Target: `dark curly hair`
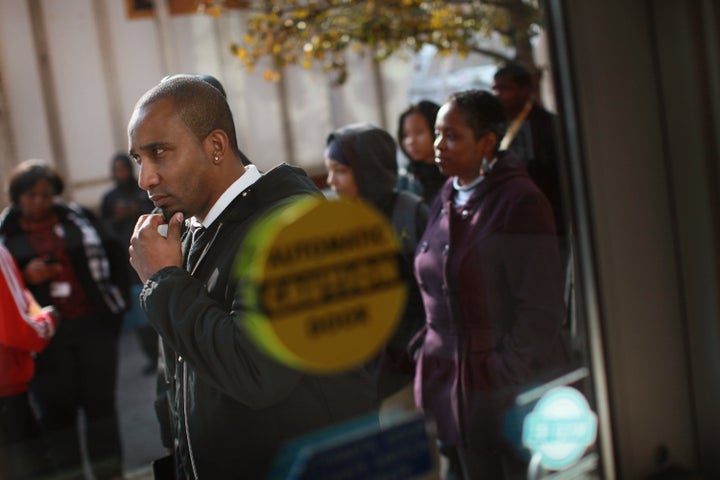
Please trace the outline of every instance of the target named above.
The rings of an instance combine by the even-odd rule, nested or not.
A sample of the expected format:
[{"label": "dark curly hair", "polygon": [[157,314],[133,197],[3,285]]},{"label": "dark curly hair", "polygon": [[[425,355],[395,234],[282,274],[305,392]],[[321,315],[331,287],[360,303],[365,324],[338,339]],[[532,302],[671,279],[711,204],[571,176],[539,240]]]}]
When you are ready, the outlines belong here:
[{"label": "dark curly hair", "polygon": [[39,159],[31,159],[20,163],[10,172],[8,183],[8,193],[11,203],[18,205],[21,195],[30,190],[42,179],[46,179],[50,184],[55,195],[60,195],[64,189],[64,181],[58,172],[53,168],[49,162]]},{"label": "dark curly hair", "polygon": [[473,131],[475,140],[490,132],[494,132],[497,138],[496,151],[507,128],[507,120],[504,108],[501,102],[491,93],[487,91],[473,89],[459,92],[450,95],[446,103],[451,103],[455,105],[463,115],[468,125]]}]

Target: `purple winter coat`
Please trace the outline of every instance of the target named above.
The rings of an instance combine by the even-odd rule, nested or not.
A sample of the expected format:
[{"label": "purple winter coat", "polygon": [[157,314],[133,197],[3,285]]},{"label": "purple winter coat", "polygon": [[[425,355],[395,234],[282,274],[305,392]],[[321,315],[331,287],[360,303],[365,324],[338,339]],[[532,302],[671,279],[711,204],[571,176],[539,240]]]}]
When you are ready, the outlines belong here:
[{"label": "purple winter coat", "polygon": [[514,155],[508,152],[503,154],[463,207],[453,207],[454,190],[451,179],[447,181],[432,206],[427,228],[420,242],[415,259],[415,273],[419,283],[427,316],[425,334],[417,363],[415,382],[415,396],[418,407],[437,422],[438,438],[449,445],[459,445],[480,452],[494,452],[503,447],[501,432],[502,416],[522,386],[557,374],[569,361],[560,332],[564,318],[563,279],[553,216],[550,205]]}]

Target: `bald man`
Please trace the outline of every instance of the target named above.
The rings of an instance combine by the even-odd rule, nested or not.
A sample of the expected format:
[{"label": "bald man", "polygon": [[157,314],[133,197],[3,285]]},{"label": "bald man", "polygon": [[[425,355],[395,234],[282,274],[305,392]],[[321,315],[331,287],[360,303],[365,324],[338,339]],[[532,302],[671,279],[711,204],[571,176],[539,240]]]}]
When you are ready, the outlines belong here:
[{"label": "bald man", "polygon": [[[289,439],[374,410],[376,406],[372,383],[366,371],[359,369],[335,375],[311,375],[283,366],[259,350],[240,325],[246,314],[232,271],[234,258],[249,229],[271,209],[292,199],[321,194],[301,169],[282,164],[262,174],[254,165],[243,165],[230,109],[221,92],[201,79],[185,75],[163,81],[139,99],[128,126],[130,154],[139,166],[139,183],[162,214],[145,215],[138,220],[130,245],[131,263],[144,283],[140,304],[162,339],[164,371],[160,383],[166,389],[167,403],[160,397],[158,410],[166,446],[173,446],[175,471],[178,479],[266,478],[278,449]],[[191,249],[193,231],[202,232]]]}]

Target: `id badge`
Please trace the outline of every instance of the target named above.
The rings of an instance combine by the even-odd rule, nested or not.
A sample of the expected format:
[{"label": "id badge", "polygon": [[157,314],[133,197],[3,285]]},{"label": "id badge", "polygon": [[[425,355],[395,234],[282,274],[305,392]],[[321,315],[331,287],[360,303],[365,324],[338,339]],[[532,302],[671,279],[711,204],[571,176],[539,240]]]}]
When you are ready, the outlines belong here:
[{"label": "id badge", "polygon": [[51,282],[50,287],[50,294],[52,298],[68,298],[71,293],[71,286],[69,282]]}]

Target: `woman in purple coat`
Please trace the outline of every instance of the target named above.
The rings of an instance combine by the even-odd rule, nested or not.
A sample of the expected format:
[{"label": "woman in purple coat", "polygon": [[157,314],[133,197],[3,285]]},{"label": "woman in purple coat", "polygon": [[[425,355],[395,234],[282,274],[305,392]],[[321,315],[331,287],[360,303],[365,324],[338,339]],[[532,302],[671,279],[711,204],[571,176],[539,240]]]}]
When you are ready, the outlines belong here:
[{"label": "woman in purple coat", "polygon": [[442,173],[449,177],[432,206],[428,224],[416,254],[415,271],[422,293],[427,321],[416,369],[415,396],[417,405],[436,422],[441,451],[450,461],[448,478],[524,478],[525,464],[515,453],[502,433],[503,418],[519,391],[567,369],[568,357],[561,335],[564,310],[562,291],[563,281],[553,214],[547,199],[535,185],[517,158],[510,152],[498,152],[498,144],[504,133],[505,117],[502,105],[488,92],[472,90],[453,94],[440,109],[435,125],[435,146],[436,162]]}]

